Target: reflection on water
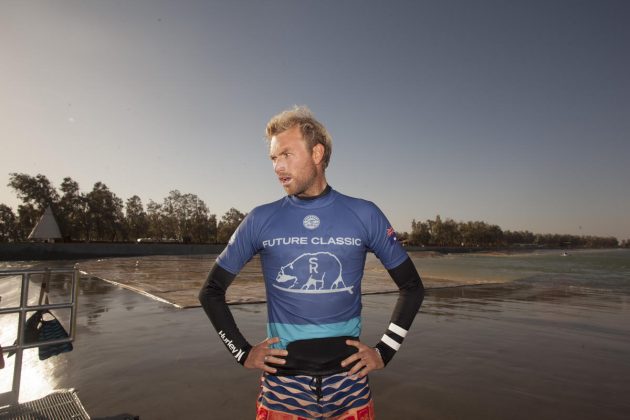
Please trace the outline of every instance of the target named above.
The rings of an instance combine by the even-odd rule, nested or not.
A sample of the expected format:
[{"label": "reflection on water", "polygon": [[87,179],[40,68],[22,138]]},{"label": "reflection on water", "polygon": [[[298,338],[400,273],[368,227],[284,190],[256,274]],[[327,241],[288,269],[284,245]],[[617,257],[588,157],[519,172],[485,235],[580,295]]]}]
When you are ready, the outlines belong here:
[{"label": "reflection on water", "polygon": [[[45,361],[40,361],[37,349],[30,349],[23,352],[20,394],[19,402],[29,401],[40,398],[48,394],[57,388],[57,378],[66,365],[65,361],[54,358],[49,359]],[[0,376],[0,392],[9,392],[12,388],[12,384],[15,356],[9,357],[5,356],[5,369],[2,370]]]},{"label": "reflection on water", "polygon": [[531,253],[495,255],[479,254],[455,254],[422,259],[423,253],[411,253],[412,258],[423,277],[443,278],[466,283],[479,283],[500,282],[538,278],[545,282],[552,279],[558,282],[570,283],[590,280],[590,285],[607,283],[612,286],[621,285],[630,289],[630,250],[626,249],[616,250],[573,250],[568,257],[563,257],[559,251],[553,250],[536,251]]}]

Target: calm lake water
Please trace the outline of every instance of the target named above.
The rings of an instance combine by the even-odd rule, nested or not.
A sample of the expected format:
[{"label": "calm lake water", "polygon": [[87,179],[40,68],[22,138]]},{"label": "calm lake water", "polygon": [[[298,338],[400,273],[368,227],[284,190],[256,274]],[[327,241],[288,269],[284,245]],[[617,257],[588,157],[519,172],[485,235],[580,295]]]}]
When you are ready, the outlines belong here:
[{"label": "calm lake water", "polygon": [[[626,419],[630,417],[630,261],[630,250],[572,252],[565,258],[558,251],[502,256],[468,254],[415,260],[422,276],[475,279],[480,282],[512,280],[505,284],[430,289],[420,312],[401,350],[387,368],[370,375],[378,419]],[[36,351],[26,351],[21,400],[37,398],[56,388],[76,388],[88,412],[95,417],[128,412],[146,419],[191,419],[254,418],[254,403],[258,390],[258,374],[238,366],[224,349],[201,309],[180,310],[94,278],[82,281],[75,350],[40,363]],[[396,299],[396,294],[363,296],[364,342],[375,343],[384,331]],[[238,325],[252,343],[264,339],[265,304],[232,306]],[[0,320],[0,344],[7,346],[15,337],[10,318],[3,316]],[[0,392],[9,388],[13,357],[0,373]],[[13,291],[0,285],[1,306],[9,305]]]}]

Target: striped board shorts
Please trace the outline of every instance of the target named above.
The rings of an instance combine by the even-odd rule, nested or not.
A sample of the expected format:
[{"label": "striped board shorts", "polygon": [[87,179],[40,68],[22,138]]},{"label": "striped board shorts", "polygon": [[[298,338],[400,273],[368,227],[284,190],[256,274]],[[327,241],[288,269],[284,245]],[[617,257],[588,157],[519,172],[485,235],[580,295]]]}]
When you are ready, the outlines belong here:
[{"label": "striped board shorts", "polygon": [[261,390],[257,403],[257,413],[256,420],[292,420],[315,419],[362,420],[374,420],[374,414],[373,403],[367,377],[354,379],[345,372],[333,375],[321,377],[303,376],[277,376],[264,374],[261,379]]}]

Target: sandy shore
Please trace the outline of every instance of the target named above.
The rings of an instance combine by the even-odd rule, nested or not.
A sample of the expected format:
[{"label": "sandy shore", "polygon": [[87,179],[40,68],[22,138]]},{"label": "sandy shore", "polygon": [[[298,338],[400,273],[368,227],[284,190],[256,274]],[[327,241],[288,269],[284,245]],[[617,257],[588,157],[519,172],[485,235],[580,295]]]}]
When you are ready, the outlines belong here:
[{"label": "sandy shore", "polygon": [[[149,295],[180,308],[199,307],[197,295],[218,255],[207,255],[205,256],[162,256],[131,258],[115,258],[85,261],[79,264],[80,269],[90,275],[113,283],[137,292]],[[244,268],[228,290],[226,298],[230,304],[266,302],[259,257],[255,257]],[[396,292],[397,288],[387,272],[374,255],[369,254],[366,262],[362,287],[362,294]],[[422,275],[422,260],[433,258],[443,258],[442,254],[430,252],[414,252],[409,254],[419,267],[425,288],[449,287],[485,283],[484,279],[437,277]]]}]

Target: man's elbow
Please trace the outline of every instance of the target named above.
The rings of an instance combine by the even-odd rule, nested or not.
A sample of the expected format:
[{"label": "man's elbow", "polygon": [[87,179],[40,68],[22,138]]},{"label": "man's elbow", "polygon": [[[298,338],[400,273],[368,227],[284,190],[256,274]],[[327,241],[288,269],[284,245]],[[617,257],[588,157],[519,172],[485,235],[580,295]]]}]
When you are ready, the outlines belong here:
[{"label": "man's elbow", "polygon": [[207,291],[207,287],[203,286],[199,292],[198,297],[199,302],[200,302],[203,307],[207,307],[209,304],[209,297]]},{"label": "man's elbow", "polygon": [[401,288],[400,293],[404,295],[408,300],[414,302],[419,309],[424,299],[425,293],[425,289],[419,277],[417,280],[412,283],[408,283],[407,287]]},{"label": "man's elbow", "polygon": [[199,301],[204,308],[209,308],[213,301],[221,300],[225,301],[225,289],[221,287],[221,285],[215,277],[214,270],[208,275],[208,277],[200,290],[198,296]]},{"label": "man's elbow", "polygon": [[425,289],[421,280],[419,278],[419,283],[417,287],[416,297],[418,308],[420,307],[424,299],[425,293]]}]

